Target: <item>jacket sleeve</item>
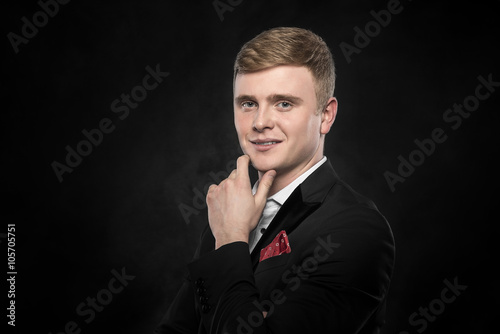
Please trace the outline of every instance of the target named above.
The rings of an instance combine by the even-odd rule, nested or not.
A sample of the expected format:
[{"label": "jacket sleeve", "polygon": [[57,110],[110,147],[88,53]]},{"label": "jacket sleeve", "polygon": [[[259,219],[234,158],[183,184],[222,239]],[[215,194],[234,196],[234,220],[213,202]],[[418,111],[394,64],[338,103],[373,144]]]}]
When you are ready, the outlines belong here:
[{"label": "jacket sleeve", "polygon": [[[237,242],[225,245],[216,250],[206,254],[188,265],[193,290],[200,301],[197,306],[200,310],[202,324],[207,333],[288,333],[357,333],[383,303],[388,289],[394,258],[394,246],[392,236],[383,218],[366,211],[347,211],[334,218],[338,222],[333,229],[319,227],[314,239],[306,246],[301,248],[292,246],[292,251],[301,252],[300,260],[294,263],[287,263],[274,289],[264,296],[257,290],[255,280],[258,274],[253,272],[247,243]],[[277,256],[285,257],[291,254]]]},{"label": "jacket sleeve", "polygon": [[[196,300],[197,290],[190,277],[187,274],[183,283],[175,298],[170,305],[167,311],[159,324],[155,329],[154,334],[194,334],[200,332],[201,322],[199,304],[201,300]],[[193,260],[198,259],[202,253],[212,251],[215,241],[207,224],[200,237],[200,242],[196,250]]]},{"label": "jacket sleeve", "polygon": [[156,328],[154,332],[156,334],[191,334],[198,333],[198,326],[200,319],[199,315],[195,307],[194,292],[192,288],[192,284],[186,280],[182,285],[178,293],[168,309],[161,322]]}]

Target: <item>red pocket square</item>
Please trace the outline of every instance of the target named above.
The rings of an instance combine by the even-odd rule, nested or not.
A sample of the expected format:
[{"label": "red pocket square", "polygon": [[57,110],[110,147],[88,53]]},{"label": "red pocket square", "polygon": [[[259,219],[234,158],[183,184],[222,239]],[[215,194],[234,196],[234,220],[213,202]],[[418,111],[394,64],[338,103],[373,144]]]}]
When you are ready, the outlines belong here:
[{"label": "red pocket square", "polygon": [[288,237],[285,230],[282,230],[269,245],[262,249],[261,250],[259,262],[272,257],[280,255],[284,253],[290,253],[291,251],[289,242]]}]

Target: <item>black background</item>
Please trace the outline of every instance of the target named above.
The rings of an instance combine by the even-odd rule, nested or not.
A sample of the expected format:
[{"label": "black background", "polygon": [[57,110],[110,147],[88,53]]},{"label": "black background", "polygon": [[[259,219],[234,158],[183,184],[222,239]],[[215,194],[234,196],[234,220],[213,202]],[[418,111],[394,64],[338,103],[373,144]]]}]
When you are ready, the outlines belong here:
[{"label": "black background", "polygon": [[[203,210],[184,219],[178,206],[201,208],[198,192],[211,182],[210,172],[222,174],[239,154],[232,118],[232,62],[241,45],[261,31],[276,26],[297,26],[311,29],[325,39],[336,59],[339,114],[327,140],[325,153],[343,178],[361,193],[373,199],[392,226],[397,246],[397,263],[389,297],[385,333],[415,332],[422,327],[410,325],[408,317],[441,296],[445,279],[457,281],[468,288],[426,327],[425,333],[487,333],[498,313],[498,276],[493,273],[498,264],[494,242],[498,222],[495,195],[499,87],[455,131],[442,119],[445,111],[475,93],[479,75],[499,83],[499,1],[401,1],[403,10],[348,62],[339,45],[344,42],[354,46],[355,27],[362,29],[373,19],[369,11],[386,9],[388,1],[232,1],[232,10],[219,17],[211,0],[199,1],[129,1],[99,2],[73,1],[59,7],[59,11],[16,53],[6,35],[11,32],[21,35],[22,17],[32,18],[42,8],[34,1],[3,3],[2,120],[2,252],[6,254],[7,223],[16,223],[16,329],[21,333],[60,333],[69,321],[75,321],[83,333],[151,333],[179,288],[186,263],[191,259],[205,221]],[[399,155],[407,158],[416,147],[413,140],[429,138],[433,128],[443,128],[447,138],[410,176],[391,191],[383,175],[387,171],[397,173]],[[95,129],[103,118],[110,118],[115,127],[60,183],[51,166],[54,160],[64,164],[66,144],[74,148],[84,138],[81,131]],[[141,84],[147,67],[157,67],[171,74],[122,120],[110,108],[111,102]],[[122,271],[136,277],[89,323],[75,311],[78,305],[108,286],[113,270]]]}]

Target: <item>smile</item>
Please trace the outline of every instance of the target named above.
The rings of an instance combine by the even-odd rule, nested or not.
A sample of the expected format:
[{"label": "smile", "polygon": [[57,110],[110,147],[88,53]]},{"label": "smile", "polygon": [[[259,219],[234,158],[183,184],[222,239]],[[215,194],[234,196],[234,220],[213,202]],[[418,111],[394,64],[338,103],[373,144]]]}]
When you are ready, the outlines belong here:
[{"label": "smile", "polygon": [[261,139],[257,140],[250,140],[256,150],[259,151],[264,152],[262,151],[267,151],[275,147],[279,144],[281,143],[281,141],[274,139]]}]

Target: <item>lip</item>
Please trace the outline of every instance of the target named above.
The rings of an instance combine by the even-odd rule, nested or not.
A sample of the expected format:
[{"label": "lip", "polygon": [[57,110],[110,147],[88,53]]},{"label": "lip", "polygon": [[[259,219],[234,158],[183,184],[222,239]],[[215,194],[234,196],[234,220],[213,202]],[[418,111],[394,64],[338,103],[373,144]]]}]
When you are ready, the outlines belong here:
[{"label": "lip", "polygon": [[[261,151],[261,152],[270,150],[278,145],[283,141],[272,138],[264,138],[266,139],[261,139],[249,140],[252,145],[257,151]],[[264,143],[272,143],[270,144],[262,144]]]}]

